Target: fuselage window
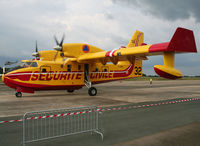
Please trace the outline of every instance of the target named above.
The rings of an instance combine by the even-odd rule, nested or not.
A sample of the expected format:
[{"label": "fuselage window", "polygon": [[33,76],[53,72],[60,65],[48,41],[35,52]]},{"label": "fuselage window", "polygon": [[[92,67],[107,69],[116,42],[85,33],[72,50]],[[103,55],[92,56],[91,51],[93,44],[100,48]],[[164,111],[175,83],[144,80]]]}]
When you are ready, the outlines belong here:
[{"label": "fuselage window", "polygon": [[97,73],[99,71],[97,67],[95,70]]},{"label": "fuselage window", "polygon": [[43,67],[42,72],[45,73],[46,71],[45,67],[44,69]]},{"label": "fuselage window", "polygon": [[67,65],[67,71],[70,72],[71,72],[71,68],[72,66],[71,65]]},{"label": "fuselage window", "polygon": [[104,72],[107,72],[107,69],[104,69]]},{"label": "fuselage window", "polygon": [[78,70],[81,70],[81,65],[78,65]]}]

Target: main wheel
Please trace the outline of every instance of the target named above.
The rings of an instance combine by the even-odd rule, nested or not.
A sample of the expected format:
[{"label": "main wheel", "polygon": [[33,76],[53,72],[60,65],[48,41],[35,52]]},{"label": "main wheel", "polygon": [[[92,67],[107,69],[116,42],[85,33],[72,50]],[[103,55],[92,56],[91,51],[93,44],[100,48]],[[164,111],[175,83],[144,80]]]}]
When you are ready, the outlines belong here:
[{"label": "main wheel", "polygon": [[88,94],[91,96],[95,96],[97,93],[97,89],[94,87],[90,87],[88,90]]},{"label": "main wheel", "polygon": [[22,93],[20,92],[16,92],[15,94],[17,98],[21,98],[22,97]]},{"label": "main wheel", "polygon": [[72,93],[75,91],[73,90],[67,90],[67,92]]}]

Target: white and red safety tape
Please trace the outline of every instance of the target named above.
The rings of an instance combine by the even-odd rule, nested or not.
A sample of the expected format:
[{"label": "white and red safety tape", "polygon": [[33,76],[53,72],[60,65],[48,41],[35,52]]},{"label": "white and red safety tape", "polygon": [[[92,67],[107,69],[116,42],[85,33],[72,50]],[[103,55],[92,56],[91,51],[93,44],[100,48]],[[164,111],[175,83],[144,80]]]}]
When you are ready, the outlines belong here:
[{"label": "white and red safety tape", "polygon": [[[189,99],[177,100],[165,102],[156,103],[152,104],[146,104],[134,106],[133,105],[127,106],[116,107],[100,108],[97,109],[98,112],[111,111],[117,110],[134,109],[148,107],[164,105],[171,104],[180,103],[184,102],[200,100],[200,98],[191,98]],[[61,117],[75,115],[85,114],[87,113],[94,112],[94,110],[85,110],[87,111],[77,112],[73,112],[60,114],[50,115],[34,117],[25,118],[24,121],[25,120],[42,119],[58,117]],[[18,119],[20,120],[14,120],[0,121],[0,125],[2,123],[6,123],[19,122],[23,121],[23,119]]]},{"label": "white and red safety tape", "polygon": [[180,103],[184,102],[193,101],[200,100],[200,98],[189,98],[191,99],[177,100],[165,102],[156,103],[152,104],[146,104],[135,106],[132,105],[128,106],[120,107],[106,108],[99,110],[103,112],[104,111],[108,111],[119,110],[130,109],[134,109],[148,107],[157,106],[171,104]]}]

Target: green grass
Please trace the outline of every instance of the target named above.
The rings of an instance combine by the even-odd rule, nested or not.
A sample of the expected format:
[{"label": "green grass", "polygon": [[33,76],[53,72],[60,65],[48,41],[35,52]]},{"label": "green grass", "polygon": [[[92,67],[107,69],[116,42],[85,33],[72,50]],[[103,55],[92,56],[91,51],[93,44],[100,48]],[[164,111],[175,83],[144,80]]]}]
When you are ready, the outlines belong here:
[{"label": "green grass", "polygon": [[[148,80],[149,82],[150,78],[152,78],[152,80],[168,80],[170,79],[166,79],[161,77],[143,77],[145,76],[141,77],[138,77],[130,79],[127,79],[127,81],[144,81]],[[200,77],[196,77],[192,76],[190,77],[183,77],[177,80],[200,80]]]},{"label": "green grass", "polygon": [[200,77],[190,76],[192,77],[184,77],[178,80],[200,80]]}]

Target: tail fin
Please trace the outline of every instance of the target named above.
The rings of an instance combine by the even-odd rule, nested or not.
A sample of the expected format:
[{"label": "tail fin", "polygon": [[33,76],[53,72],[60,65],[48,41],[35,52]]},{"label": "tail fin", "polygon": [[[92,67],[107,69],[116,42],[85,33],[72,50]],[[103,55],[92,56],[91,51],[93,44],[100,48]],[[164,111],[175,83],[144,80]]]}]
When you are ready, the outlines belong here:
[{"label": "tail fin", "polygon": [[[175,79],[180,78],[182,77],[182,73],[178,70],[174,68],[174,59],[175,53],[178,53],[197,52],[193,31],[179,27],[174,34],[170,42],[156,45],[153,48],[155,49],[151,49],[148,51],[152,52],[156,52],[163,51],[164,61],[164,65],[155,65],[154,68],[155,71],[159,76],[170,79]],[[161,47],[158,47],[159,46]]]},{"label": "tail fin", "polygon": [[149,49],[150,54],[151,53],[156,52],[171,52],[178,53],[197,52],[195,41],[193,33],[193,31],[183,28],[179,28],[181,27],[177,28],[175,33],[170,41],[170,42],[163,43],[157,44],[152,45]]},{"label": "tail fin", "polygon": [[176,29],[176,31],[173,36],[169,44],[167,51],[184,52],[197,52],[196,45],[194,37],[193,31],[183,28],[180,28],[180,27]]},{"label": "tail fin", "polygon": [[130,47],[140,46],[143,42],[144,38],[144,33],[139,31],[135,31],[135,32],[132,37],[127,46],[127,48]]}]

